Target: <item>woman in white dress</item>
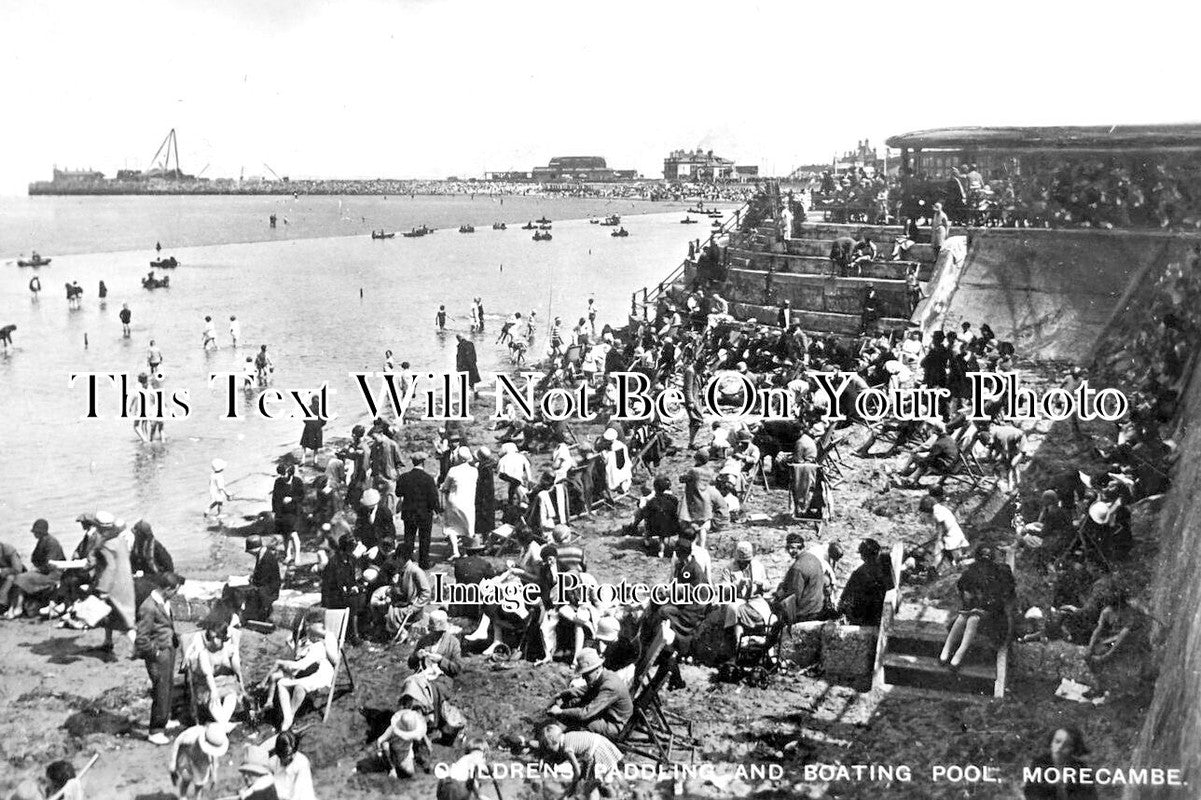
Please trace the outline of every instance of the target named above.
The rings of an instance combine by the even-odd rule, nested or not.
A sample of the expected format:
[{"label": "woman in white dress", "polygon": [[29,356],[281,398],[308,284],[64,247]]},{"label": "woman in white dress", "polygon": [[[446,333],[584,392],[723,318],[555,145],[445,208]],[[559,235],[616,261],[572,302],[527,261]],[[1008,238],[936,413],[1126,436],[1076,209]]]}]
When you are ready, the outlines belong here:
[{"label": "woman in white dress", "polygon": [[475,531],[475,503],[478,472],[472,461],[472,454],[468,448],[460,446],[452,456],[452,465],[448,472],[444,483],[445,497],[445,510],[443,514],[443,529],[450,541],[452,550],[452,558],[456,559],[460,556],[459,538],[473,536]]},{"label": "woman in white dress", "polygon": [[280,708],[282,719],[280,732],[289,730],[294,722],[295,715],[309,692],[329,688],[334,676],[334,667],[326,641],[326,629],[320,622],[309,625],[305,639],[297,644],[295,661],[276,660],[274,671],[267,678],[272,684],[271,691]]},{"label": "woman in white dress", "polygon": [[629,454],[625,444],[618,440],[617,430],[608,427],[603,434],[603,439],[607,443],[603,452],[607,489],[610,495],[623,495],[629,492],[632,484],[632,466]]}]

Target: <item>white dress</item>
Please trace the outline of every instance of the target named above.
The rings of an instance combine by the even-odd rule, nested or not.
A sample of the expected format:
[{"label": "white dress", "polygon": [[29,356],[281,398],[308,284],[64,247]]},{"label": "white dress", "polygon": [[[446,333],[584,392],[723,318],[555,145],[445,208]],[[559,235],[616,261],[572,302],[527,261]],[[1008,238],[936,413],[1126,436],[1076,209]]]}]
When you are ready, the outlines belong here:
[{"label": "white dress", "polygon": [[446,508],[443,518],[443,525],[446,530],[455,532],[460,536],[469,536],[474,535],[476,486],[479,471],[468,462],[451,467],[446,476]]}]

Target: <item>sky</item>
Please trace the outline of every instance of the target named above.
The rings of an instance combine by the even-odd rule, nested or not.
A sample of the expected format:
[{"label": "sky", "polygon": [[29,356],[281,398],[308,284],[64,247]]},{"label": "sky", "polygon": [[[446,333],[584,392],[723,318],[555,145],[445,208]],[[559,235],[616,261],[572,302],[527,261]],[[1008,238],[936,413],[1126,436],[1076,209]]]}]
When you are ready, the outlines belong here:
[{"label": "sky", "polygon": [[664,155],[674,149],[700,147],[771,174],[785,174],[799,164],[823,162],[866,138],[874,143],[906,131],[954,125],[1107,124],[1201,121],[1195,50],[1172,31],[1195,31],[1201,9],[1196,3],[1010,2],[1002,4],[751,2],[447,0],[57,0],[4,0],[0,7],[0,194],[23,194],[28,181],[50,178],[51,168],[146,169],[169,129],[176,129],[183,170],[213,178],[276,174],[297,177],[471,177],[495,170],[527,170],[558,155],[602,155],[611,166],[660,177]]}]

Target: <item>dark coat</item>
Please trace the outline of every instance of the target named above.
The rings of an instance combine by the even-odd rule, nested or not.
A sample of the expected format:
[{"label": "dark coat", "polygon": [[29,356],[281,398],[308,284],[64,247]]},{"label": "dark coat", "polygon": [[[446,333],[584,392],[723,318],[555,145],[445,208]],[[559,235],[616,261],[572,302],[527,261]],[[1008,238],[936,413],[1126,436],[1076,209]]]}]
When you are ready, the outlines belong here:
[{"label": "dark coat", "polygon": [[396,492],[402,514],[409,513],[423,515],[441,510],[441,501],[434,478],[417,465],[410,470],[400,475],[396,483]]},{"label": "dark coat", "polygon": [[456,356],[456,370],[463,373],[467,373],[469,382],[473,386],[481,381],[474,344],[470,341],[463,339],[458,342]]},{"label": "dark coat", "polygon": [[393,543],[396,538],[395,524],[391,513],[381,504],[376,510],[374,521],[371,520],[366,509],[361,510],[355,522],[354,533],[357,539],[368,549],[379,546],[383,543]]}]

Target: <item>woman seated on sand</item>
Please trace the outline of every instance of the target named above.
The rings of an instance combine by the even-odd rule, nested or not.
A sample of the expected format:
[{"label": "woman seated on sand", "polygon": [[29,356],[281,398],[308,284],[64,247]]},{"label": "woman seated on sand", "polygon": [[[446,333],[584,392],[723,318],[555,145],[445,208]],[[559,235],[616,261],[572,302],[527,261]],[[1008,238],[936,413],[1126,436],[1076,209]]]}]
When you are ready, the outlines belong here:
[{"label": "woman seated on sand", "polygon": [[999,646],[1007,642],[1012,628],[1011,607],[1015,599],[1015,580],[1008,566],[996,563],[996,554],[992,545],[982,544],[976,549],[976,559],[959,578],[957,585],[963,603],[945,642],[938,662],[954,671],[958,670],[972,645],[978,636],[986,637]]},{"label": "woman seated on sand", "polygon": [[313,623],[308,626],[305,638],[297,644],[295,661],[276,660],[274,670],[267,678],[271,700],[278,703],[282,719],[280,732],[289,730],[294,722],[295,715],[310,692],[328,688],[334,676],[334,666],[328,648],[334,643],[326,642],[326,629],[322,623]]},{"label": "woman seated on sand", "polygon": [[194,634],[189,640],[184,652],[184,663],[191,672],[196,704],[206,706],[214,722],[229,723],[240,698],[245,695],[244,680],[237,640],[227,624],[218,622]]}]

